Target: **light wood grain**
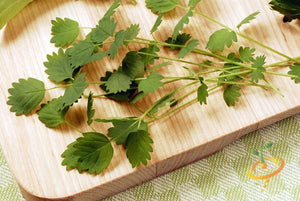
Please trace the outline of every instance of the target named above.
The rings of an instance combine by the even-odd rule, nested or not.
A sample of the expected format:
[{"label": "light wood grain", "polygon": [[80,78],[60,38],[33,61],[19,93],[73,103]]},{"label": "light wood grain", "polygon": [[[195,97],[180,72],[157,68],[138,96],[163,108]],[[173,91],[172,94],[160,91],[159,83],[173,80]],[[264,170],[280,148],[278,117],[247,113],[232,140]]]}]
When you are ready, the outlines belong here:
[{"label": "light wood grain", "polygon": [[[46,59],[46,55],[57,51],[53,44],[49,42],[51,37],[50,33],[51,27],[50,21],[56,17],[67,17],[79,21],[81,26],[94,27],[110,5],[110,1],[98,1],[94,0],[79,1],[37,0],[30,4],[1,30],[0,40],[1,94],[1,124],[0,142],[9,165],[26,199],[31,200],[97,200],[114,194],[212,154],[245,134],[284,118],[300,112],[299,96],[300,86],[287,78],[277,78],[273,80],[275,84],[285,94],[284,98],[272,91],[267,91],[257,88],[243,88],[241,97],[236,107],[227,107],[222,98],[222,93],[218,91],[209,96],[207,105],[201,106],[196,103],[168,117],[151,124],[150,132],[154,141],[152,159],[147,166],[132,169],[122,148],[115,146],[115,155],[109,168],[100,175],[89,175],[85,173],[79,173],[75,170],[67,171],[61,164],[62,159],[60,156],[68,144],[75,140],[80,135],[65,125],[55,129],[47,129],[38,119],[34,113],[24,116],[17,116],[10,112],[6,102],[9,95],[7,89],[20,78],[34,77],[44,81],[49,88],[55,85],[48,81],[43,64]],[[257,0],[245,1],[232,0],[224,1],[211,0],[202,2],[197,8],[210,16],[219,20],[231,27],[236,26],[243,18],[256,11],[262,12],[253,23],[243,27],[243,32],[292,57],[298,56],[300,52],[296,42],[300,40],[300,30],[299,21],[284,25],[281,21],[282,16],[270,10],[266,1]],[[132,23],[140,24],[141,31],[139,36],[151,39],[149,33],[156,16],[146,9],[143,0],[134,6],[127,1],[122,1],[122,6],[115,15],[119,22],[118,29],[125,28]],[[125,105],[98,98],[95,102],[98,111],[96,115],[101,117],[120,116],[131,116],[138,113],[129,105]],[[199,48],[205,48],[209,35],[220,27],[202,18],[191,19],[192,25],[185,26],[184,30],[200,40]],[[93,72],[88,76],[88,80],[98,80],[105,71],[115,69],[120,57],[114,61],[106,60],[88,65],[89,71]],[[166,16],[166,20],[161,27],[161,31],[154,34],[158,39],[164,40],[171,35],[178,15],[182,15],[185,11],[177,9]],[[85,110],[86,100],[82,99],[68,114],[68,118],[81,128],[85,129],[84,123],[85,119],[80,116]],[[270,63],[283,59],[252,44],[259,53],[266,54]],[[147,105],[154,101],[161,92],[159,92],[140,103],[140,106]],[[47,98],[58,96],[62,92],[58,90],[47,94]],[[109,125],[96,125],[99,131],[105,133]],[[180,68],[176,68],[175,74],[186,72]],[[241,39],[241,44],[248,45],[247,41]],[[175,86],[170,86],[162,90],[167,90]],[[180,64],[173,64],[172,69]],[[98,68],[104,64],[105,68]],[[194,58],[201,60],[206,58]],[[83,31],[82,35],[88,32]]]}]

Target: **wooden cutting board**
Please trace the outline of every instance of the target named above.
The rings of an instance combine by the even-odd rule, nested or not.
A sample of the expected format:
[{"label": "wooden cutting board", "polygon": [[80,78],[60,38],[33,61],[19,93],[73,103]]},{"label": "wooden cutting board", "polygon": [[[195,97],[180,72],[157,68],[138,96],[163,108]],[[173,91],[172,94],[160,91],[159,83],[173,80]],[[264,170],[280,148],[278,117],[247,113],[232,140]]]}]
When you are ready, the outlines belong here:
[{"label": "wooden cutting board", "polygon": [[[99,200],[166,173],[216,152],[243,135],[279,120],[300,112],[299,94],[300,90],[300,84],[296,84],[288,78],[269,78],[286,95],[282,97],[273,91],[266,91],[259,88],[241,88],[242,96],[236,106],[228,108],[223,100],[221,91],[217,91],[209,96],[207,105],[193,104],[171,116],[158,121],[150,125],[150,132],[154,141],[152,159],[147,166],[132,169],[127,159],[123,148],[115,146],[115,155],[108,169],[99,175],[90,175],[84,172],[80,174],[76,170],[66,171],[65,166],[61,166],[62,159],[60,156],[68,144],[75,140],[80,135],[66,125],[53,129],[46,128],[38,119],[36,114],[32,113],[27,116],[17,116],[9,111],[9,107],[6,103],[11,82],[16,82],[20,78],[34,77],[44,81],[48,89],[55,85],[48,81],[43,64],[46,59],[46,55],[58,51],[50,41],[51,20],[57,17],[67,17],[78,21],[82,27],[94,27],[112,2],[95,0],[77,1],[66,0],[62,1],[54,0],[48,1],[36,0],[30,4],[1,30],[0,42],[1,92],[1,125],[0,142],[9,165],[26,199],[31,200]],[[292,57],[299,56],[300,26],[299,22],[283,24],[281,15],[271,10],[266,1],[256,0],[241,1],[237,0],[220,1],[216,0],[207,1],[203,0],[197,8],[206,14],[222,22],[231,27],[235,27],[243,18],[256,11],[262,12],[252,23],[243,26],[242,31],[267,45]],[[156,18],[145,6],[145,2],[140,0],[136,6],[124,0],[115,16],[119,22],[118,29],[123,29],[133,23],[140,24],[141,31],[139,36],[151,39],[149,32]],[[205,48],[209,35],[221,27],[201,17],[191,18],[191,24],[185,27],[184,31],[189,33],[200,41],[199,48]],[[106,99],[98,99],[94,102],[101,117],[122,116],[132,116],[137,113],[130,105],[113,102]],[[165,21],[155,35],[157,39],[164,40],[172,34],[174,25],[184,11],[178,8],[166,16]],[[96,81],[103,75],[105,71],[115,69],[114,62],[118,62],[118,58],[114,61],[96,62],[88,66],[89,72],[93,72],[88,79]],[[84,128],[81,114],[85,112],[86,100],[82,99],[68,114],[69,120],[75,122],[76,126]],[[268,63],[283,60],[280,56],[275,55],[241,39],[240,44],[257,48],[257,53],[266,54]],[[157,93],[138,104],[142,106],[148,104],[161,94]],[[47,93],[46,98],[56,97],[62,92],[58,90]],[[96,128],[105,134],[109,125],[98,124]],[[186,73],[178,64],[174,63],[171,68],[176,68],[176,73]],[[89,31],[83,29],[82,36]],[[171,85],[166,90],[176,87]],[[99,70],[99,66],[105,67]]]}]

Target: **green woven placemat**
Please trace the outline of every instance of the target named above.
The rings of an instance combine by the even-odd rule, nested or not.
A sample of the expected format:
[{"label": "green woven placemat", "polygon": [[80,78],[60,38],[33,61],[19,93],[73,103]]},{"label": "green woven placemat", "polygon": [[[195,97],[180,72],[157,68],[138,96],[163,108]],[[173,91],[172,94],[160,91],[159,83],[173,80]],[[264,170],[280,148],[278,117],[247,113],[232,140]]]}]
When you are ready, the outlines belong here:
[{"label": "green woven placemat", "polygon": [[[123,200],[154,200],[168,201],[185,200],[189,201],[192,200],[231,201],[253,201],[300,201],[300,114],[288,118],[271,125],[248,134],[235,141],[217,153],[211,156],[155,179],[106,199],[104,201]],[[13,201],[24,200],[21,195],[5,161],[2,151],[0,151],[0,201]],[[264,161],[262,166],[261,159],[262,157]]]}]

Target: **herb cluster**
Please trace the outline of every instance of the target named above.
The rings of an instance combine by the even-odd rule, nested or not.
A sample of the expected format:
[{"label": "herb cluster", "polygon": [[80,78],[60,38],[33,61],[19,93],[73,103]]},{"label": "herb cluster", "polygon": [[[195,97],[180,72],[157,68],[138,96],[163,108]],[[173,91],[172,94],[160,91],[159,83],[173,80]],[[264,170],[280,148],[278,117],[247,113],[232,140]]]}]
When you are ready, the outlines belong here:
[{"label": "herb cluster", "polygon": [[[80,30],[79,23],[69,18],[52,20],[52,35],[51,42],[58,46],[58,51],[46,56],[47,60],[44,64],[49,79],[58,84],[57,88],[65,88],[64,94],[47,102],[42,104],[46,92],[52,89],[46,89],[43,82],[35,78],[21,79],[12,85],[7,103],[11,106],[10,110],[18,115],[31,113],[40,103],[41,105],[37,113],[39,120],[49,127],[55,127],[64,123],[74,128],[83,135],[67,146],[67,150],[62,153],[63,160],[62,165],[66,165],[67,169],[76,169],[80,172],[87,171],[91,174],[99,174],[108,167],[114,154],[113,142],[124,147],[129,161],[134,168],[142,164],[146,165],[151,156],[153,141],[148,129],[150,123],[169,115],[196,102],[200,104],[207,104],[207,98],[210,93],[218,89],[222,89],[225,103],[229,106],[233,106],[239,101],[241,86],[253,86],[265,89],[272,89],[282,94],[271,82],[266,79],[265,74],[290,77],[296,83],[300,81],[300,63],[296,58],[292,58],[262,44],[239,31],[244,24],[250,23],[260,12],[253,13],[244,19],[233,29],[200,12],[195,7],[201,0],[190,0],[186,7],[182,6],[179,0],[146,0],[147,7],[158,16],[150,32],[156,32],[163,21],[164,14],[178,7],[186,11],[174,28],[172,36],[163,41],[151,40],[138,37],[140,29],[139,24],[132,24],[123,30],[117,30],[117,20],[113,17],[120,4],[120,0],[115,0],[111,6],[97,24],[83,40],[77,40]],[[94,118],[97,107],[93,105],[94,99],[100,96],[117,101],[125,101],[135,106],[141,115],[137,117],[122,117]],[[197,48],[199,41],[189,34],[182,31],[184,26],[189,23],[190,18],[197,16],[204,17],[220,25],[221,29],[211,34],[205,50]],[[86,82],[86,72],[82,71],[87,64],[105,58],[115,59],[121,47],[125,47],[127,51],[118,67],[112,71],[108,71],[96,82]],[[87,98],[87,123],[92,131],[82,132],[75,128],[66,118],[67,112],[82,98]],[[266,55],[255,55],[255,48],[240,46],[238,52],[234,51],[224,55],[224,49],[230,50],[232,44],[237,42],[240,36],[284,57],[285,61],[266,65]],[[151,94],[168,84],[180,81],[185,80],[183,85],[169,92],[161,97],[144,111],[137,107],[136,103],[144,98],[147,94]],[[159,70],[171,64],[174,60],[183,64],[182,68],[186,70],[188,75],[173,77],[161,74]],[[108,129],[107,134],[97,132],[93,127],[92,123],[112,123],[112,127]],[[201,55],[212,58],[200,63],[196,63],[185,58],[190,54]],[[271,67],[280,66],[291,68],[286,75],[272,71]],[[87,93],[89,85],[99,84],[99,91],[103,91],[101,95],[95,95],[91,92]],[[176,57],[167,57],[160,54],[161,48],[167,48],[175,53]],[[196,94],[195,98],[184,103],[182,100],[192,93]],[[136,44],[144,46],[138,49],[130,49],[129,44]],[[182,94],[178,93],[188,87],[189,91]],[[185,64],[193,65],[198,68],[188,68]]]}]

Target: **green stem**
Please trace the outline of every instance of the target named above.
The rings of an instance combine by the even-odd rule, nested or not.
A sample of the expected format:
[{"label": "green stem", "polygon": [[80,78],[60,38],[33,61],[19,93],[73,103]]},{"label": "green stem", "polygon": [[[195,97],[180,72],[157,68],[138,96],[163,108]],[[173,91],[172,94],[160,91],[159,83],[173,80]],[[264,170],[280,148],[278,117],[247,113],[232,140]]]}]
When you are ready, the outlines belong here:
[{"label": "green stem", "polygon": [[135,125],[139,122],[140,122],[140,118],[136,118],[138,119],[127,128],[119,135],[111,138],[110,141],[111,142],[115,140],[116,140],[122,136]]},{"label": "green stem", "polygon": [[281,91],[277,88],[270,82],[266,79],[264,78],[263,80],[275,91],[280,95],[283,97],[285,96],[280,92]]},{"label": "green stem", "polygon": [[155,118],[155,119],[149,121],[148,123],[153,122],[153,121],[161,119],[166,117],[173,113],[174,113],[179,110],[185,107],[190,104],[195,103],[193,102],[197,101],[197,97],[183,104],[168,112],[160,116],[156,117]]},{"label": "green stem", "polygon": [[87,82],[85,83],[92,84],[104,84],[108,81],[96,81],[92,82]]},{"label": "green stem", "polygon": [[[195,10],[193,12],[213,22],[230,31],[232,31],[234,32],[241,37],[254,43],[276,54],[288,59],[289,60],[294,61],[296,63],[300,63],[300,61],[297,60],[270,47],[248,36],[240,32],[236,31],[222,23],[203,13],[199,11]],[[190,9],[179,5],[177,6],[186,10],[188,9]]]},{"label": "green stem", "polygon": [[71,84],[65,84],[67,85],[62,85],[56,86],[52,88],[46,89],[46,91],[52,90],[60,88],[65,88],[73,85]]},{"label": "green stem", "polygon": [[84,132],[81,131],[76,127],[66,120],[65,123],[72,128],[78,132],[82,134]]}]

